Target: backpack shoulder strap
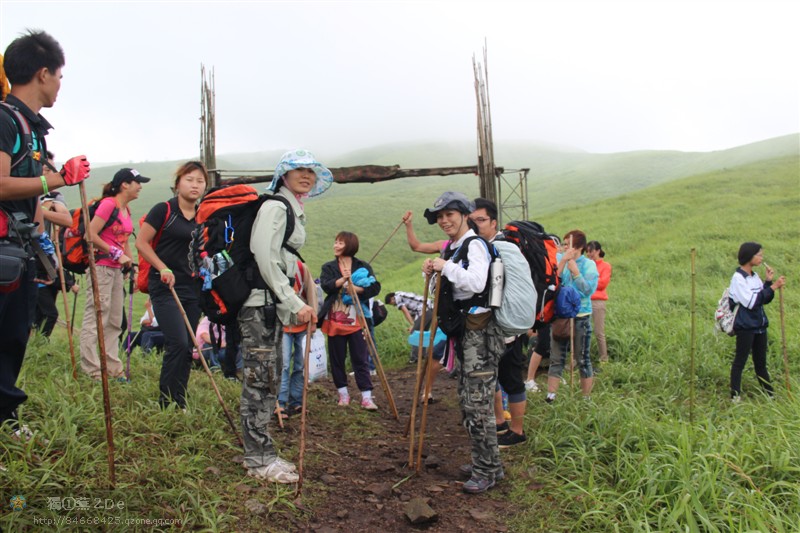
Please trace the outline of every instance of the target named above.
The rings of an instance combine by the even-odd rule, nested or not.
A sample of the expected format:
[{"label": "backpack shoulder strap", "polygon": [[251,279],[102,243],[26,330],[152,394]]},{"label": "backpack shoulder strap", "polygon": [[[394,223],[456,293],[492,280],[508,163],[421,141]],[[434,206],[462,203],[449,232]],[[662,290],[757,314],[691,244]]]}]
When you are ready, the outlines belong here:
[{"label": "backpack shoulder strap", "polygon": [[286,228],[281,246],[296,256],[303,262],[305,261],[297,250],[288,244],[288,240],[294,231],[295,227],[295,214],[289,200],[279,195],[272,195],[268,198],[271,200],[276,200],[286,206],[287,216]]},{"label": "backpack shoulder strap", "polygon": [[21,112],[15,107],[5,102],[0,102],[0,108],[4,110],[12,119],[16,124],[18,132],[18,137],[20,144],[20,148],[15,157],[12,157],[11,166],[11,170],[17,166],[27,157],[33,152],[33,137],[31,128],[27,120]]}]

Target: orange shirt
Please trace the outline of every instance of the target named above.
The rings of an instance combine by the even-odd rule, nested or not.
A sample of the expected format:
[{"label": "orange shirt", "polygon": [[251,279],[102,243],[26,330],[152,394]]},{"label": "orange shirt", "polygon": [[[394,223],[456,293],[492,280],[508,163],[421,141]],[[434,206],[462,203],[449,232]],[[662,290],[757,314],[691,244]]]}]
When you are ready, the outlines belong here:
[{"label": "orange shirt", "polygon": [[598,285],[596,290],[591,297],[591,300],[608,300],[608,296],[606,290],[607,287],[610,282],[612,271],[612,266],[602,259],[595,260],[598,272]]}]

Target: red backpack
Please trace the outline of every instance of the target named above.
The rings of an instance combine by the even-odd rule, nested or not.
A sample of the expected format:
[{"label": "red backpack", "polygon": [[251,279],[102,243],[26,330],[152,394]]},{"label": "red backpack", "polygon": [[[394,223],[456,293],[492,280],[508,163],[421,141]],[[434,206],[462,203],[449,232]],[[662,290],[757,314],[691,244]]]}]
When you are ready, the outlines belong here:
[{"label": "red backpack", "polygon": [[554,317],[556,296],[560,282],[557,271],[558,266],[557,252],[560,241],[555,235],[548,234],[540,224],[532,221],[512,221],[507,224],[503,230],[506,240],[516,243],[530,266],[532,279],[537,292],[536,313],[536,321],[535,328],[542,324],[550,323]]},{"label": "red backpack", "polygon": [[[70,227],[61,229],[60,241],[64,268],[76,274],[84,274],[89,265],[88,250],[88,244],[85,238],[86,229],[84,223],[82,208],[72,210],[72,223]],[[115,206],[99,233],[103,232],[117,220],[119,212],[119,207]],[[93,219],[101,199],[93,199],[88,203],[89,219]],[[99,259],[108,255],[96,250],[95,258]]]},{"label": "red backpack", "polygon": [[[138,270],[136,281],[139,292],[146,294],[149,292],[148,284],[151,267],[150,263],[139,253]],[[169,201],[166,202],[166,215],[161,225],[151,243],[152,248],[155,249],[159,241],[164,228],[171,217],[171,207]],[[145,215],[140,218],[139,223],[140,231],[142,227],[147,215]]]}]

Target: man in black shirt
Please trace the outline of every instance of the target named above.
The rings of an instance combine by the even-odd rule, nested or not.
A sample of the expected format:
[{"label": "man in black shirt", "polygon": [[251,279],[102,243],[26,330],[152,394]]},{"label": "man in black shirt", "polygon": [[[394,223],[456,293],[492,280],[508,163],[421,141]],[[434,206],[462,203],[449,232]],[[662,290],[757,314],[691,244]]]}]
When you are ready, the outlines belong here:
[{"label": "man in black shirt", "polygon": [[84,155],[70,159],[60,171],[43,175],[43,163],[46,159],[45,136],[52,127],[39,113],[42,107],[53,107],[61,84],[61,69],[65,63],[63,51],[58,42],[45,32],[31,32],[16,39],[5,50],[4,67],[12,88],[4,103],[0,105],[0,266],[0,391],[0,425],[8,420],[17,434],[28,433],[25,428],[18,428],[16,408],[28,398],[16,383],[24,358],[30,327],[29,306],[35,304],[32,281],[35,270],[31,257],[39,240],[35,224],[42,228],[43,219],[38,197],[56,188],[81,182],[89,176],[89,165]]}]

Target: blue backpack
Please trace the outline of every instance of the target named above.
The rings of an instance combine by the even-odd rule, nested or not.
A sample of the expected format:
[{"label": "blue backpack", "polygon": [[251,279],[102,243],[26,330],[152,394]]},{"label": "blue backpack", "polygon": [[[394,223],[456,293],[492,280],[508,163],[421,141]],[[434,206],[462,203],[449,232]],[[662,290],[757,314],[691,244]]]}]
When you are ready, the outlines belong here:
[{"label": "blue backpack", "polygon": [[559,287],[556,297],[555,310],[556,317],[563,318],[572,318],[576,317],[580,309],[581,301],[580,293],[572,286],[567,286],[563,285]]}]

